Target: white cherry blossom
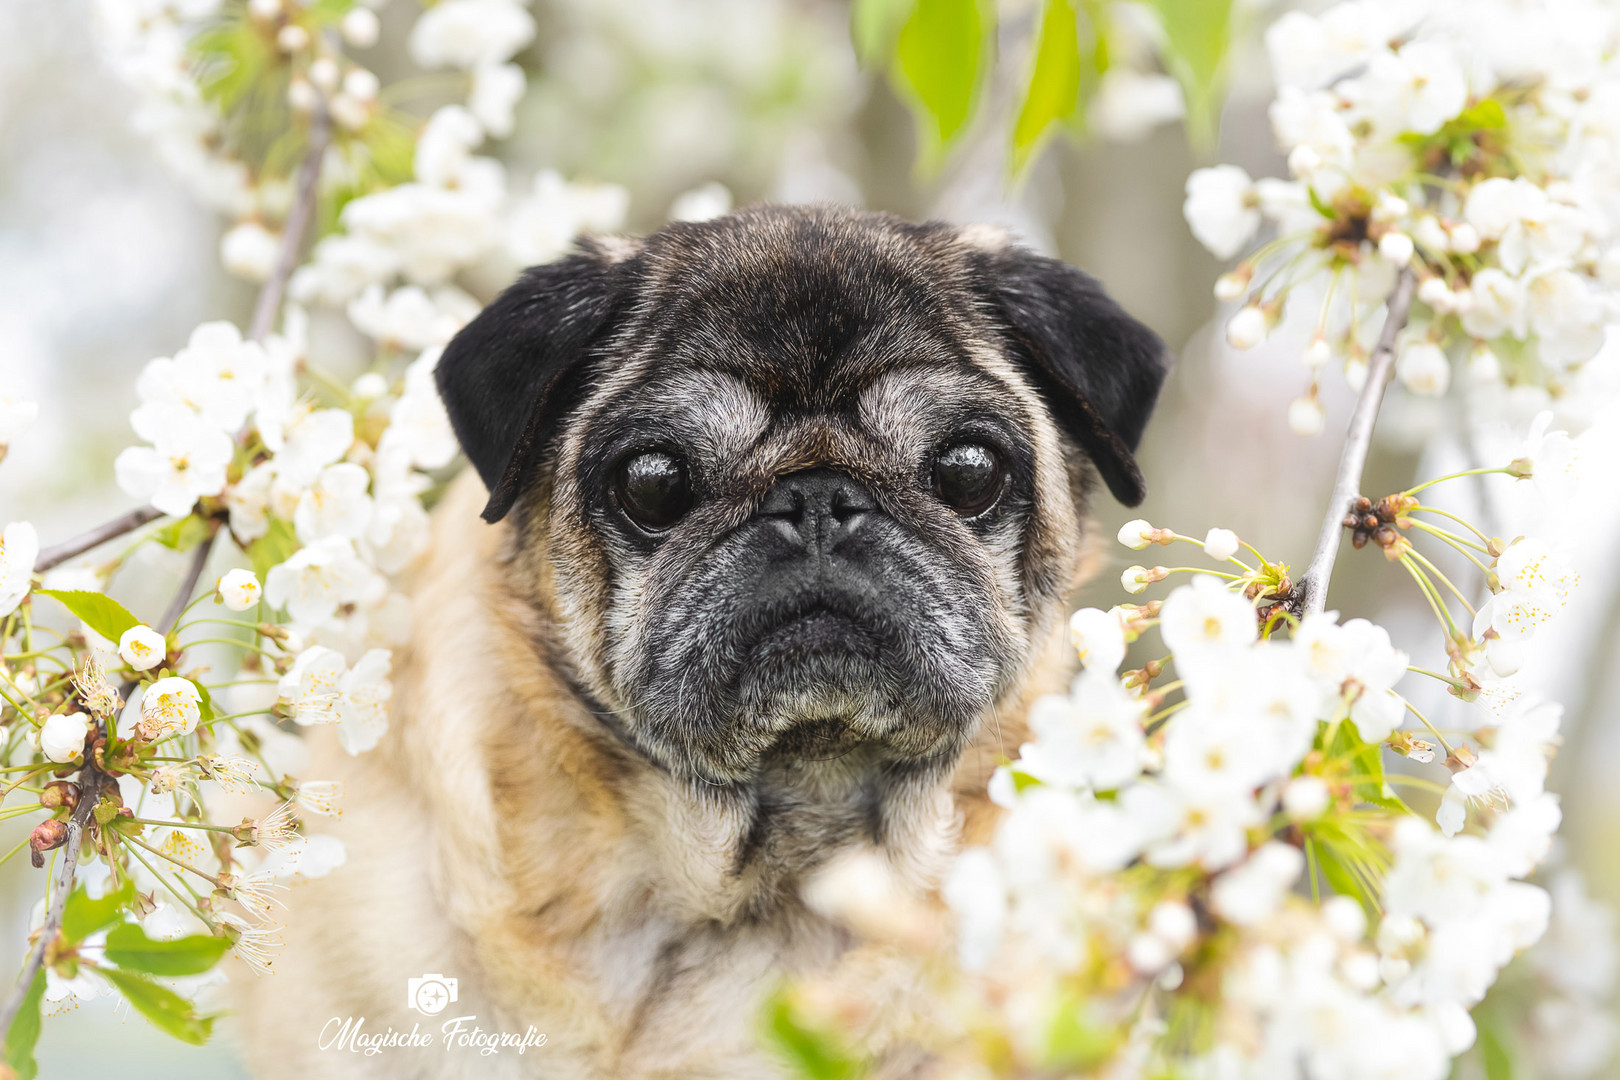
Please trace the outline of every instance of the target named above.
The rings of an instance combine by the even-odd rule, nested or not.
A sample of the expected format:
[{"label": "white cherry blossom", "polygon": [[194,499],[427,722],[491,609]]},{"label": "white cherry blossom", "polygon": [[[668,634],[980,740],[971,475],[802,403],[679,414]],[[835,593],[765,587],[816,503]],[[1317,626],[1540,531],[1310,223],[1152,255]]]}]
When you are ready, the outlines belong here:
[{"label": "white cherry blossom", "polygon": [[1069,620],[1070,640],[1083,666],[1098,671],[1116,672],[1126,653],[1127,643],[1124,626],[1118,612],[1094,608],[1084,608],[1074,613]]},{"label": "white cherry blossom", "polygon": [[299,626],[315,627],[331,619],[341,605],[373,602],[386,592],[386,582],[356,554],[353,542],[346,537],[333,536],[308,545],[267,573],[264,587],[265,597],[272,607],[285,610]]},{"label": "white cherry blossom", "polygon": [[331,537],[343,537],[356,541],[365,534],[373,515],[373,502],[368,492],[372,478],[362,466],[344,462],[324,467],[315,480],[300,496],[293,519],[298,538],[307,544]]},{"label": "white cherry blossom", "polygon": [[118,642],[118,654],[133,671],[146,671],[164,661],[167,648],[165,637],[149,627],[139,623],[125,631]]},{"label": "white cherry blossom", "polygon": [[200,719],[200,693],[190,679],[178,676],[169,676],[155,681],[145,688],[140,700],[140,724],[143,734],[153,739],[172,734],[189,734],[195,730]]},{"label": "white cherry blossom", "polygon": [[24,521],[8,523],[0,534],[0,619],[14,612],[32,586],[32,575],[39,551],[37,532],[31,523]]},{"label": "white cherry blossom", "polygon": [[1222,165],[1196,170],[1187,180],[1184,213],[1195,236],[1218,258],[1230,258],[1252,239],[1261,221],[1252,178],[1238,166]]},{"label": "white cherry blossom", "polygon": [[1052,695],[1039,699],[1030,710],[1029,723],[1037,741],[1023,745],[1019,766],[1036,778],[1074,786],[1109,790],[1120,786],[1139,775],[1144,744],[1142,725],[1145,713],[1141,702],[1124,691],[1111,674],[1100,671],[1081,673],[1069,695]]},{"label": "white cherry blossom", "polygon": [[171,408],[165,416],[151,410],[143,414],[143,436],[151,438],[153,445],[125,448],[115,461],[115,472],[120,488],[133,497],[143,499],[165,514],[179,517],[189,514],[199,498],[218,495],[226,485],[226,471],[235,453],[231,437],[213,424],[180,408]]},{"label": "white cherry blossom", "polygon": [[262,588],[258,578],[253,571],[245,568],[237,568],[228,572],[220,578],[217,584],[217,591],[226,608],[232,611],[241,612],[257,606],[262,596]]},{"label": "white cherry blossom", "polygon": [[421,67],[430,68],[449,66],[470,69],[505,62],[533,39],[536,27],[532,16],[515,0],[442,0],[418,17],[408,40],[411,59]]}]

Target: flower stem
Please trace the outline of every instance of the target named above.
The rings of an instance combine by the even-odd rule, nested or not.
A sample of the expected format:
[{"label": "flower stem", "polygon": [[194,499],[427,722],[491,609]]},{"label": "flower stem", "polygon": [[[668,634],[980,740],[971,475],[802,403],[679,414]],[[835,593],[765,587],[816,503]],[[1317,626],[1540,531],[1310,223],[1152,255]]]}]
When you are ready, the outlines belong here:
[{"label": "flower stem", "polygon": [[1429,600],[1443,626],[1451,636],[1457,635],[1457,628],[1438,589],[1417,564],[1407,556],[1403,556],[1399,562],[1407,569]]},{"label": "flower stem", "polygon": [[1510,471],[1505,467],[1489,467],[1461,471],[1430,480],[1407,490],[1401,494],[1412,496],[1428,488],[1443,482],[1470,476],[1485,475],[1500,473],[1505,474]]},{"label": "flower stem", "polygon": [[1459,600],[1471,616],[1477,614],[1476,610],[1463,593],[1427,558],[1415,550],[1410,550],[1408,554],[1423,565],[1429,572],[1449,589]]},{"label": "flower stem", "polygon": [[1412,508],[1412,511],[1422,511],[1439,515],[1449,519],[1465,527],[1482,541],[1488,542],[1490,538],[1473,525],[1458,515],[1448,511],[1429,505],[1421,505]]},{"label": "flower stem", "polygon": [[1328,587],[1343,533],[1343,518],[1358,495],[1373,432],[1383,395],[1393,375],[1395,338],[1406,323],[1415,286],[1415,275],[1408,269],[1402,271],[1388,300],[1388,314],[1377,345],[1369,360],[1366,380],[1356,405],[1347,431],[1337,474],[1314,554],[1307,570],[1295,587],[1300,596],[1299,610],[1302,615],[1325,611]]}]

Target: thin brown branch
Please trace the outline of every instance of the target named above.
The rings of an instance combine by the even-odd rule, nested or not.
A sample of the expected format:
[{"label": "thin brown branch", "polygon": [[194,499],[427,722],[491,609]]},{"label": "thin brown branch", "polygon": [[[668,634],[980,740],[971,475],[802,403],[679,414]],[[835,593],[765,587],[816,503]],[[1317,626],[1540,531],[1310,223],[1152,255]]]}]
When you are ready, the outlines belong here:
[{"label": "thin brown branch", "polygon": [[195,590],[211,551],[216,534],[208,537],[197,546],[183,583],[156,627],[159,633],[166,634],[172,629],[186,608]]},{"label": "thin brown branch", "polygon": [[330,136],[330,118],[323,101],[317,105],[312,114],[308,148],[297,175],[294,202],[284,223],[276,265],[258,296],[248,335],[252,340],[263,341],[273,329],[290,278],[299,261],[304,234],[313,216],[318,194],[322,163]]},{"label": "thin brown branch", "polygon": [[66,561],[109,541],[132,531],[163,516],[162,512],[150,506],[138,508],[75,537],[41,550],[34,567],[34,573],[42,573]]},{"label": "thin brown branch", "polygon": [[0,1034],[8,1033],[34,978],[41,968],[46,951],[57,936],[61,927],[67,899],[72,890],[80,851],[85,833],[103,790],[103,784],[112,782],[88,760],[79,777],[80,798],[67,822],[67,838],[59,852],[50,900],[44,921],[27,956],[17,986],[0,1007]]},{"label": "thin brown branch", "polygon": [[1369,360],[1366,380],[1350,420],[1333,489],[1313,557],[1305,574],[1296,584],[1295,607],[1301,615],[1324,611],[1329,583],[1343,534],[1343,519],[1360,493],[1362,478],[1381,401],[1394,372],[1396,336],[1406,325],[1416,280],[1410,270],[1402,271],[1387,301],[1387,316],[1376,347]]}]

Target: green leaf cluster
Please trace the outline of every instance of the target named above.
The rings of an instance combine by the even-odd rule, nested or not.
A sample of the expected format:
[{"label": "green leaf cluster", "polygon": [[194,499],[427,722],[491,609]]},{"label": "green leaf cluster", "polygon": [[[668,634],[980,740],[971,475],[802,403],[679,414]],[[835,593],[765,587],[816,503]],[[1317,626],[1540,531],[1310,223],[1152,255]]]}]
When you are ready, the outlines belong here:
[{"label": "green leaf cluster", "polygon": [[[952,145],[969,129],[984,100],[983,89],[995,64],[996,10],[991,0],[851,0],[851,35],[862,63],[888,70],[892,84],[916,114],[923,167],[936,169]],[[1084,133],[1086,107],[1111,62],[1114,19],[1105,0],[1043,0],[1031,42],[1029,65],[1012,130],[1009,165],[1015,174],[1022,172],[1054,132]],[[1234,29],[1233,0],[1134,0],[1152,9],[1164,32],[1161,59],[1166,70],[1180,81],[1188,106],[1188,129],[1198,142],[1213,140]]]},{"label": "green leaf cluster", "polygon": [[[136,898],[134,885],[127,877],[119,888],[93,899],[81,885],[67,897],[56,953],[62,964],[86,964],[120,992],[133,1008],[169,1035],[196,1046],[208,1040],[215,1017],[199,1015],[191,1001],[151,978],[199,975],[213,968],[231,947],[231,938],[209,934],[195,934],[171,940],[153,940],[140,925],[124,921],[125,913]],[[22,1080],[34,1080],[39,1071],[33,1054],[41,1031],[41,1002],[47,978],[42,969],[36,976],[4,1041],[4,1060]],[[101,959],[93,963],[73,953],[87,938],[105,929],[107,933]]]}]

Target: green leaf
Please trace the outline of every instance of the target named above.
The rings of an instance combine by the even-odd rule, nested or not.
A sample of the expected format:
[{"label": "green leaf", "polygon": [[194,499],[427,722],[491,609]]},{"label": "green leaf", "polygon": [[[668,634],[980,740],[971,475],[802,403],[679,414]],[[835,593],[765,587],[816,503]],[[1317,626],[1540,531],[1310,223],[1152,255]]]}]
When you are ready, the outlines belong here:
[{"label": "green leaf", "polygon": [[267,533],[247,545],[246,552],[257,575],[263,580],[271,568],[285,561],[297,551],[299,546],[292,524],[278,518],[271,518]]},{"label": "green leaf", "polygon": [[1314,188],[1307,184],[1306,189],[1311,206],[1321,216],[1329,220],[1335,219],[1337,215],[1331,206],[1324,202]]},{"label": "green leaf", "polygon": [[1082,62],[1079,41],[1079,26],[1074,0],[1046,0],[1034,53],[1034,61],[1028,89],[1014,128],[1013,172],[1021,172],[1052,126],[1070,120],[1079,106]]},{"label": "green leaf", "polygon": [[37,971],[5,1036],[4,1049],[4,1062],[16,1073],[19,1080],[34,1080],[38,1073],[38,1065],[34,1057],[34,1050],[42,1030],[41,1003],[46,986],[46,974],[42,969]]},{"label": "green leaf", "polygon": [[863,64],[875,65],[887,55],[893,44],[900,27],[915,7],[916,0],[853,0],[851,7],[851,35],[857,54]]},{"label": "green leaf", "polygon": [[862,1064],[837,1045],[831,1037],[807,1027],[799,1022],[788,994],[779,992],[769,1004],[767,1015],[767,1038],[781,1052],[795,1072],[808,1080],[853,1080],[866,1072]]},{"label": "green leaf", "polygon": [[1515,1070],[1513,1057],[1503,1039],[1499,1026],[1493,1023],[1479,1025],[1478,1032],[1480,1049],[1486,1080],[1514,1080]]},{"label": "green leaf", "polygon": [[1354,794],[1359,801],[1375,805],[1398,812],[1409,812],[1405,804],[1391,794],[1387,786],[1383,763],[1383,743],[1370,744],[1362,741],[1354,730],[1352,721],[1346,721],[1340,725],[1328,753],[1334,757],[1342,757],[1349,760]]},{"label": "green leaf", "polygon": [[1059,1001],[1047,1033],[1047,1065],[1063,1072],[1086,1073],[1108,1059],[1118,1044],[1116,1034],[1104,1026],[1100,1026],[1087,1016],[1084,1000],[1076,994],[1065,994]]},{"label": "green leaf", "polygon": [[192,1003],[178,994],[141,975],[113,968],[101,967],[96,970],[122,993],[132,1006],[161,1030],[182,1041],[194,1045],[202,1045],[210,1037],[214,1017],[197,1015]]},{"label": "green leaf", "polygon": [[189,515],[175,520],[152,534],[153,539],[162,545],[181,552],[190,551],[210,535],[207,523],[196,515]]},{"label": "green leaf", "polygon": [[1209,143],[1213,140],[1221,99],[1220,91],[1226,58],[1231,42],[1233,0],[1152,0],[1165,32],[1165,64],[1181,84],[1186,99],[1188,130],[1199,142]]},{"label": "green leaf", "polygon": [[62,934],[70,944],[77,944],[90,935],[120,921],[124,909],[133,901],[135,892],[133,883],[127,877],[119,889],[107,892],[99,899],[91,899],[83,886],[76,889],[69,897],[64,909]]},{"label": "green leaf", "polygon": [[48,596],[59,601],[73,614],[82,620],[99,635],[116,644],[126,630],[139,624],[139,620],[119,603],[101,592],[78,590],[51,590],[39,589],[35,594]]},{"label": "green leaf", "polygon": [[199,695],[199,724],[205,724],[210,723],[214,720],[216,715],[208,688],[199,681],[191,680]]},{"label": "green leaf", "polygon": [[924,159],[937,162],[946,147],[964,131],[973,114],[984,65],[984,45],[987,32],[986,15],[979,0],[920,0],[899,32],[896,48],[897,80],[919,113],[919,126],[925,146]]},{"label": "green leaf", "polygon": [[179,976],[200,974],[211,969],[231,947],[230,938],[206,934],[192,935],[172,940],[153,940],[135,923],[125,923],[114,928],[107,936],[105,955],[107,959],[125,969],[161,976]]}]

